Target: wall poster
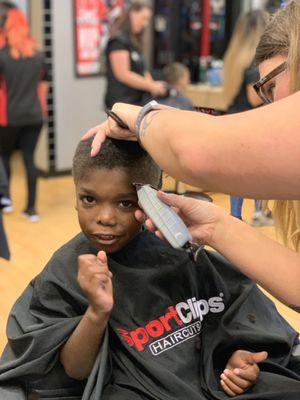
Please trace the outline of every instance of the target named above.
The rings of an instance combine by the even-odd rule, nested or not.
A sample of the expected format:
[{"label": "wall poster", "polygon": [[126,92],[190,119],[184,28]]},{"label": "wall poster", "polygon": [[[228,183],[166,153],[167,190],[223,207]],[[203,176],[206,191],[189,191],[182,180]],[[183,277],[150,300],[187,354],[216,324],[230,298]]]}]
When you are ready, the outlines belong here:
[{"label": "wall poster", "polygon": [[125,6],[125,0],[73,0],[74,14],[75,46],[75,68],[77,77],[84,77],[98,75],[103,71],[102,59],[101,55],[108,41],[111,26],[115,20],[121,16]]}]

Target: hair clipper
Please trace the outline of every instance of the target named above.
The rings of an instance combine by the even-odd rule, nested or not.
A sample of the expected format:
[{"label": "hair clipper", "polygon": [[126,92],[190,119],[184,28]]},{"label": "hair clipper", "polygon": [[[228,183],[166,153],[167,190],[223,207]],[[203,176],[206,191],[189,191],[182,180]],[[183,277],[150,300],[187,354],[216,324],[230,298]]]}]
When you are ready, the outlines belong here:
[{"label": "hair clipper", "polygon": [[195,260],[196,252],[203,248],[191,242],[193,241],[188,229],[181,218],[178,215],[172,208],[160,200],[157,196],[157,190],[150,185],[146,184],[146,185],[134,183],[135,188],[136,187],[139,203],[148,217],[152,220],[154,224],[173,248],[187,250]]}]

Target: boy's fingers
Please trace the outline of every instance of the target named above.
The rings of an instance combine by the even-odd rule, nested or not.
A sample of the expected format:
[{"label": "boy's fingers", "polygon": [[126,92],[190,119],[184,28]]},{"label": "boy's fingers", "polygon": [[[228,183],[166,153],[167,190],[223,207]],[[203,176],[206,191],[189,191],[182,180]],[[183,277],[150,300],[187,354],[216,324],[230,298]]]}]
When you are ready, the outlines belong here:
[{"label": "boy's fingers", "polygon": [[95,281],[104,280],[111,280],[111,278],[109,274],[109,271],[105,271],[99,272],[99,269],[95,270],[89,270],[89,273],[83,273],[79,274],[79,279],[81,279],[81,281],[87,283],[91,283]]},{"label": "boy's fingers", "polygon": [[240,394],[244,392],[244,389],[239,386],[232,381],[231,379],[231,375],[229,376],[224,373],[221,376],[221,380],[223,380],[232,392],[233,392],[237,395],[238,394]]},{"label": "boy's fingers", "polygon": [[231,371],[228,373],[229,370],[226,369],[223,373],[223,374],[228,377],[228,379],[232,381],[233,383],[242,388],[245,390],[246,389],[250,386],[250,384],[248,380],[243,378],[236,374],[232,371]]},{"label": "boy's fingers", "polygon": [[82,255],[78,257],[78,275],[81,279],[90,280],[92,276],[104,274],[111,279],[114,275],[109,270],[108,266],[106,253],[103,251],[99,251],[97,256],[90,254],[86,255]]},{"label": "boy's fingers", "polygon": [[233,372],[241,378],[245,380],[247,380],[252,383],[255,383],[258,377],[259,371],[259,367],[258,369],[257,365],[252,365],[254,366],[249,367],[246,369],[234,369],[234,371]]},{"label": "boy's fingers", "polygon": [[224,390],[225,393],[231,397],[235,397],[236,395],[237,394],[233,392],[228,386],[225,382],[226,381],[221,380],[220,382],[223,390]]},{"label": "boy's fingers", "polygon": [[83,254],[79,256],[78,257],[78,261],[82,263],[90,264],[94,262],[95,262],[96,257],[94,256],[96,255],[90,254]]},{"label": "boy's fingers", "polygon": [[104,274],[96,274],[90,277],[90,283],[95,284],[99,284],[97,283],[103,284],[107,284],[110,280],[108,275]]},{"label": "boy's fingers", "polygon": [[[97,256],[98,262],[99,260],[100,267],[104,267],[105,271],[104,272],[111,280],[113,276],[113,275],[111,271],[109,270],[107,256],[105,252],[101,250],[101,251],[98,252]],[[101,269],[102,271],[102,268]]]},{"label": "boy's fingers", "polygon": [[98,252],[97,257],[98,261],[102,264],[107,265],[107,257],[105,252],[101,250],[101,251]]},{"label": "boy's fingers", "polygon": [[252,352],[252,356],[253,362],[258,363],[262,362],[263,361],[268,357],[268,353],[265,351],[261,351],[263,352],[253,353]]}]

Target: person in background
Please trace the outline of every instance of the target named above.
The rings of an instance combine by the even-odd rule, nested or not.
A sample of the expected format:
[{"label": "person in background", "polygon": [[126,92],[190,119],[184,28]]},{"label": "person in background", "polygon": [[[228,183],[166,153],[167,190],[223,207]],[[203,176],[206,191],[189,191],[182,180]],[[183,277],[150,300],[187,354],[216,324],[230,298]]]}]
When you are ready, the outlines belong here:
[{"label": "person in background", "polygon": [[[259,73],[257,68],[254,63],[254,59],[255,51],[261,36],[264,31],[267,20],[267,14],[260,10],[252,10],[240,16],[238,20],[227,50],[224,57],[224,81],[223,86],[228,105],[227,113],[231,114],[249,110],[262,105],[262,101],[255,91],[253,85],[259,78]],[[257,200],[255,203],[255,211],[253,215],[252,224],[256,226],[273,225],[273,219],[266,213],[262,213],[261,206],[261,201]],[[243,198],[238,196],[230,196],[231,215],[242,220],[242,212]]]},{"label": "person in background", "polygon": [[164,67],[163,72],[164,79],[168,85],[168,92],[166,97],[159,99],[160,103],[176,108],[193,111],[195,109],[189,99],[184,95],[184,91],[190,83],[190,71],[185,65],[181,63],[176,62],[167,65]]},{"label": "person in background", "polygon": [[[37,44],[30,34],[28,24],[24,15],[11,1],[0,1],[0,8],[0,105],[0,149],[8,179],[10,179],[10,159],[14,149],[20,148],[25,166],[27,179],[27,202],[23,214],[28,220],[34,222],[39,219],[36,209],[37,174],[34,162],[34,153],[46,113],[46,103],[45,99],[46,91],[46,73],[44,55],[39,49]],[[3,211],[9,212],[13,211],[9,193],[6,199],[7,205]]]},{"label": "person in background", "polygon": [[143,33],[150,21],[152,14],[151,4],[146,1],[138,0],[133,1],[127,12],[124,13],[116,22],[112,30],[112,35],[107,45],[106,51],[107,65],[107,86],[105,98],[105,106],[110,109],[114,103],[120,101],[137,105],[142,105],[148,101],[151,97],[158,97],[165,94],[166,90],[165,84],[160,81],[154,81],[148,71],[146,70],[143,52]]}]

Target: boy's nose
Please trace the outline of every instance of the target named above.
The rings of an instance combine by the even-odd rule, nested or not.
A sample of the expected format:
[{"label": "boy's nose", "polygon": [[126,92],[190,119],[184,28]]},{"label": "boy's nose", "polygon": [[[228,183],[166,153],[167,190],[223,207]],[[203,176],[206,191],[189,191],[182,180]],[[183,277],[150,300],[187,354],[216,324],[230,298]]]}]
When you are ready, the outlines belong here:
[{"label": "boy's nose", "polygon": [[97,223],[103,225],[109,226],[113,226],[116,225],[117,221],[115,212],[109,207],[100,207],[102,208],[98,211],[97,218]]}]

